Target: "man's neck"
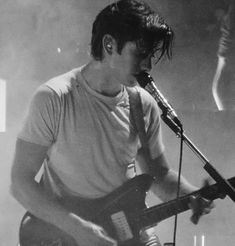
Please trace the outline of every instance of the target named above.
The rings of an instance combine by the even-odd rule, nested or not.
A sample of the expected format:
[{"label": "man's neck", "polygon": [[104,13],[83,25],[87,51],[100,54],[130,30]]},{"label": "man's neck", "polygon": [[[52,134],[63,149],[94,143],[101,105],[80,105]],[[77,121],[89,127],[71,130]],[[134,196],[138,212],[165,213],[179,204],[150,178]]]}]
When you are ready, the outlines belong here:
[{"label": "man's neck", "polygon": [[109,97],[115,96],[121,91],[123,86],[122,85],[114,76],[114,75],[108,66],[104,63],[97,61],[92,61],[87,64],[87,66],[86,64],[82,70],[82,74],[85,80],[92,89],[106,96],[111,96]]}]

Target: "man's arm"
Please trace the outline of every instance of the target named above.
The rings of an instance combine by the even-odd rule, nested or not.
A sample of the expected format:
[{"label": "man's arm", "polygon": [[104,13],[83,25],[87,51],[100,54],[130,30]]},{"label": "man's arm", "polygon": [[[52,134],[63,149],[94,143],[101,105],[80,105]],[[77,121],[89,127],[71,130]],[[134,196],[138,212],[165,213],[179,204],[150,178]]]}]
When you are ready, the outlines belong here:
[{"label": "man's arm", "polygon": [[[151,188],[151,191],[164,202],[177,198],[178,177],[178,173],[171,169],[163,152],[160,156],[150,162],[148,170],[149,174],[155,177],[156,179]],[[191,197],[190,207],[192,208],[193,214],[191,218],[191,221],[196,224],[202,214],[208,214],[214,206],[212,202],[205,199],[199,196],[200,197]],[[199,188],[191,184],[181,175],[180,190],[179,196],[182,196],[193,192],[199,189]]]},{"label": "man's arm", "polygon": [[[160,156],[153,161],[150,165],[150,172],[155,178],[156,176],[156,181],[153,186],[152,188],[154,193],[163,201],[168,201],[176,198],[177,194],[178,177],[178,173],[171,169],[168,164],[167,160],[164,154],[161,154]],[[191,193],[198,189],[198,188],[189,183],[183,176],[181,176],[180,191],[180,196]]]},{"label": "man's arm", "polygon": [[73,237],[77,243],[82,246],[95,245],[115,245],[114,241],[106,236],[102,232],[102,228],[99,227],[90,222],[86,221],[62,207],[59,203],[47,194],[39,184],[35,181],[35,177],[45,159],[48,148],[40,145],[31,143],[18,139],[16,143],[16,147],[11,176],[12,181],[11,188],[12,195],[24,206],[24,208],[39,218],[58,227]]}]

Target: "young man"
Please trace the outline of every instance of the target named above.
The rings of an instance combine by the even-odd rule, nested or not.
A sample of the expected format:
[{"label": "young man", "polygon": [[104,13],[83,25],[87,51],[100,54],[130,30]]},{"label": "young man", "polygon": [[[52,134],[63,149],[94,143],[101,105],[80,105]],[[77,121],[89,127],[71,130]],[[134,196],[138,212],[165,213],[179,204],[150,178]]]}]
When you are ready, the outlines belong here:
[{"label": "young man", "polygon": [[[161,137],[161,130],[159,112],[156,102],[146,91],[136,86],[136,75],[143,71],[150,72],[153,59],[157,60],[166,55],[170,58],[173,33],[164,20],[145,3],[135,0],[121,0],[108,6],[99,13],[93,25],[91,45],[91,61],[84,66],[57,77],[39,87],[33,97],[24,125],[18,136],[12,172],[12,194],[29,212],[44,221],[54,225],[72,237],[79,246],[94,246],[116,245],[115,241],[99,226],[78,215],[59,201],[71,196],[81,199],[93,199],[105,196],[127,181],[127,168],[134,165],[138,154],[139,159],[144,159],[138,135],[130,120],[130,107],[127,87],[135,88],[140,93],[149,148],[149,155],[150,163],[147,163],[150,174],[157,178],[152,189],[163,201],[175,198],[177,187],[177,174],[169,168],[164,153],[164,148]],[[196,224],[201,214],[209,212],[210,204],[205,202],[207,206],[200,206],[194,212],[193,220]],[[197,189],[182,178],[181,185],[181,195],[189,193]],[[39,184],[33,179],[44,162],[43,182]],[[202,199],[196,198],[192,203],[196,209],[201,203]],[[149,236],[149,246],[153,237]],[[156,245],[157,241],[153,241],[151,245]]]}]

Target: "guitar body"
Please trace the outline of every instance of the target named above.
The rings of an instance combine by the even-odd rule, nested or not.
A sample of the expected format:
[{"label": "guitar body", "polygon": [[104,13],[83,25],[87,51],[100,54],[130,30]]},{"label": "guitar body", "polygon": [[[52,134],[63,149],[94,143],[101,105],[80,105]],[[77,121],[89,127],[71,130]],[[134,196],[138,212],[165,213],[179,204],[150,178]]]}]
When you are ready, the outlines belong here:
[{"label": "guitar body", "polygon": [[28,213],[24,216],[24,221],[23,221],[20,229],[19,238],[19,242],[20,246],[78,246],[72,237],[53,225],[52,225],[41,220]]},{"label": "guitar body", "polygon": [[[152,175],[142,174],[128,181],[123,185],[108,195],[102,198],[90,200],[83,200],[76,198],[67,197],[61,201],[62,205],[66,207],[70,211],[87,220],[102,226],[111,237],[117,240],[119,246],[136,246],[139,242],[139,234],[140,230],[147,226],[152,226],[161,221],[175,215],[190,209],[189,206],[191,195],[199,195],[210,200],[225,197],[224,188],[217,184],[206,187],[192,193],[170,201],[148,208],[145,203],[146,193],[149,189],[153,181]],[[73,238],[56,227],[36,218],[27,212],[22,221],[20,229],[20,246],[78,246]],[[233,187],[235,187],[235,177],[228,180]]]},{"label": "guitar body", "polygon": [[[141,227],[135,215],[139,213],[146,208],[145,201],[146,194],[153,180],[152,176],[144,174],[130,180],[110,194],[100,199],[88,200],[78,200],[72,199],[65,202],[62,204],[73,212],[85,219],[102,226],[110,236],[117,240],[119,246],[133,246],[137,244]],[[41,220],[27,213],[22,222],[20,230],[20,246],[78,246],[72,237],[67,234],[56,227]]]}]

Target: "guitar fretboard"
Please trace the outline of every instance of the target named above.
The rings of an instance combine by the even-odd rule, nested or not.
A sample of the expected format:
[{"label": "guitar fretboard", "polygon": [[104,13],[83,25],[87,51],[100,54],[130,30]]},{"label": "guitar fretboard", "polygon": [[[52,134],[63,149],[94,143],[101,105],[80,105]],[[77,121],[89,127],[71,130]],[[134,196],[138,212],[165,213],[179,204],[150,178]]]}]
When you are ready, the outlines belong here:
[{"label": "guitar fretboard", "polygon": [[[197,191],[187,195],[178,198],[165,203],[154,206],[153,207],[144,209],[135,220],[143,227],[155,224],[161,221],[170,217],[188,210],[189,209],[190,197],[192,195],[200,195],[211,200],[213,200],[220,197],[221,192],[218,190],[220,190],[217,184],[215,184],[208,187],[205,187]],[[233,179],[229,179],[229,180],[233,185],[234,181]]]},{"label": "guitar fretboard", "polygon": [[144,210],[143,211],[140,215],[140,221],[139,221],[142,225],[143,227],[148,225],[157,223],[170,217],[188,210],[189,208],[189,202],[190,196],[180,197],[179,199],[170,201],[163,204],[158,205],[151,208],[148,208]]}]

